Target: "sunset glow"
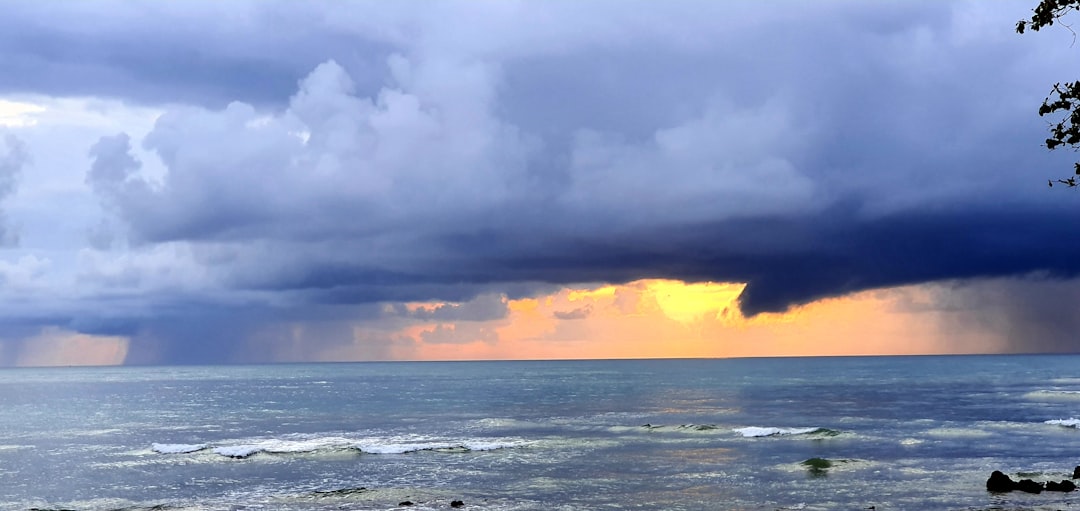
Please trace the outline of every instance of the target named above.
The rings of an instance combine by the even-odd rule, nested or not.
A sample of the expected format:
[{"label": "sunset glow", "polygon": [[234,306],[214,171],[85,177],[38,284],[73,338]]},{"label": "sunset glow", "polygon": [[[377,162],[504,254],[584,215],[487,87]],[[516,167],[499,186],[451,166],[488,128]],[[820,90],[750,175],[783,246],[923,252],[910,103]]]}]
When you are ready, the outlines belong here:
[{"label": "sunset glow", "polygon": [[[961,334],[947,328],[952,319],[947,312],[907,307],[913,301],[928,300],[931,289],[919,286],[864,292],[841,298],[823,300],[780,314],[762,314],[748,319],[737,308],[737,298],[745,286],[737,283],[686,283],[669,280],[641,280],[625,284],[571,287],[543,296],[506,301],[507,317],[485,322],[428,322],[410,326],[391,335],[397,340],[393,358],[433,360],[502,359],[742,357],[963,353],[1001,350],[1002,344],[979,330]],[[455,342],[431,342],[435,334],[461,334],[472,331],[478,338],[458,337]],[[409,308],[431,310],[439,304],[413,304]]]},{"label": "sunset glow", "polygon": [[[675,358],[883,355],[1007,352],[1009,347],[996,322],[980,324],[970,311],[939,305],[956,291],[949,286],[923,285],[861,292],[844,297],[821,300],[780,313],[766,313],[747,318],[737,306],[744,284],[645,279],[618,285],[604,284],[571,286],[542,295],[517,299],[488,295],[466,302],[414,302],[382,305],[383,317],[340,324],[286,323],[257,330],[249,338],[247,351],[232,355],[266,361],[439,360]],[[59,329],[47,329],[0,353],[10,366],[109,365],[128,363],[129,338],[79,334]],[[981,296],[994,296],[994,288],[970,290]]]}]

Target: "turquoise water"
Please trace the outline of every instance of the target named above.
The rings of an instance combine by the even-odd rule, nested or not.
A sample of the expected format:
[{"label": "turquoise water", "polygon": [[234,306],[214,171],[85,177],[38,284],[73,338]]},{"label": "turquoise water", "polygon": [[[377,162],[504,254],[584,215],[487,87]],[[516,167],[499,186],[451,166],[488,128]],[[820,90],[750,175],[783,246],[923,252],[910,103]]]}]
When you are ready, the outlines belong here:
[{"label": "turquoise water", "polygon": [[[413,501],[412,509],[447,509],[451,500],[463,500],[467,509],[868,509],[1075,509],[1080,494],[987,494],[983,485],[992,469],[1042,480],[1067,478],[1080,460],[1080,429],[1045,422],[1080,417],[1080,356],[917,357],[528,362],[385,363],[209,367],[156,367],[20,369],[0,370],[0,510],[53,509],[98,510],[127,509],[402,509],[399,502]],[[812,469],[801,463],[811,458],[830,459],[830,468]]]}]

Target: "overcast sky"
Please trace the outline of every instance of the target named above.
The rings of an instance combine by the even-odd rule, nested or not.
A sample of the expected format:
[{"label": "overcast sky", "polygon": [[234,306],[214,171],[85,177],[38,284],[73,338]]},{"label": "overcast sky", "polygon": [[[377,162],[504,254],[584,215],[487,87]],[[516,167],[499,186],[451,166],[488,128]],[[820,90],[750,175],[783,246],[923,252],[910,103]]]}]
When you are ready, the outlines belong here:
[{"label": "overcast sky", "polygon": [[[738,303],[748,318],[869,290],[928,284],[938,290],[925,308],[964,309],[1009,331],[1012,351],[1076,351],[1080,194],[1045,184],[1069,173],[1076,153],[1043,148],[1047,122],[1036,113],[1053,82],[1080,79],[1073,33],[1057,27],[1019,37],[1012,29],[1036,1],[629,2],[625,1],[436,2],[92,1],[74,3],[6,1],[0,15],[0,364],[17,364],[21,356],[106,339],[123,339],[128,364],[305,360],[305,346],[349,344],[354,358],[384,358],[400,337],[360,334],[362,324],[398,328],[420,321],[484,322],[508,317],[508,301],[554,293],[567,286],[655,279],[747,283]],[[565,309],[555,318],[571,321],[585,312]],[[405,302],[450,303],[432,308],[406,307]]]}]

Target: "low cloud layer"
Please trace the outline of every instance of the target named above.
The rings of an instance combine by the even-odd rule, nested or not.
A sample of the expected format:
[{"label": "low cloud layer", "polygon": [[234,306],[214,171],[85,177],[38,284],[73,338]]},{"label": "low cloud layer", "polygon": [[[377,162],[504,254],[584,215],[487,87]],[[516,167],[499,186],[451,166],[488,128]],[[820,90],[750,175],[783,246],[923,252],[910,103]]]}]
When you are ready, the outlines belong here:
[{"label": "low cloud layer", "polygon": [[[135,362],[249,361],[264,356],[296,359],[316,332],[345,346],[368,342],[372,358],[391,358],[405,340],[379,336],[414,320],[446,323],[420,337],[434,344],[493,338],[480,324],[508,315],[507,301],[582,282],[624,283],[644,278],[747,283],[738,305],[746,315],[782,311],[816,300],[885,287],[1003,277],[1071,278],[1077,274],[1080,248],[1068,219],[1080,212],[1075,194],[1045,189],[1073,155],[1048,154],[1038,146],[1045,128],[1034,110],[1072,51],[1066,39],[1047,33],[1018,39],[1010,27],[1031,9],[1026,2],[980,3],[831,2],[810,8],[749,3],[543,3],[487,5],[447,2],[427,6],[253,2],[161,4],[97,2],[85,12],[59,16],[25,3],[0,22],[0,64],[15,71],[0,79],[0,98],[11,97],[0,156],[0,205],[26,239],[3,260],[33,306],[7,312],[13,338],[29,338],[24,325],[131,339],[125,355]],[[588,320],[588,308],[553,311],[564,320]],[[1053,319],[1016,313],[1016,323]],[[14,177],[35,172],[25,187]],[[444,303],[416,309],[405,302]]]},{"label": "low cloud layer", "polygon": [[[0,202],[14,194],[17,189],[19,174],[29,158],[24,143],[13,135],[8,134],[0,138]],[[4,215],[0,214],[0,245],[12,245],[18,243],[18,234],[11,226],[6,223]]]}]

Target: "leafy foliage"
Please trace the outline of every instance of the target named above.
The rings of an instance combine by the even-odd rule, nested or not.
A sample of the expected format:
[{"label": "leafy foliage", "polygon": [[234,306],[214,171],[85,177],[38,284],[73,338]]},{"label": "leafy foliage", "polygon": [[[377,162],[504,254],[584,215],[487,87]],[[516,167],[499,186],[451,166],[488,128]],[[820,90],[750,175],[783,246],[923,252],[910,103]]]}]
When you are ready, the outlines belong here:
[{"label": "leafy foliage", "polygon": [[[1040,117],[1051,116],[1058,120],[1050,125],[1050,137],[1045,140],[1046,147],[1052,150],[1064,145],[1080,150],[1080,81],[1056,83],[1051,92],[1039,108]],[[1054,24],[1072,11],[1080,11],[1080,0],[1042,0],[1034,10],[1030,20],[1021,20],[1017,22],[1016,31],[1022,35],[1028,29],[1035,31]],[[1074,175],[1065,179],[1058,179],[1056,182],[1071,187],[1080,186],[1080,163],[1074,163]],[[1055,181],[1050,179],[1047,183],[1052,187]]]},{"label": "leafy foliage", "polygon": [[[1050,128],[1050,137],[1045,140],[1046,147],[1052,150],[1063,145],[1072,147],[1076,149],[1080,144],[1080,81],[1075,81],[1062,84],[1058,83],[1054,85],[1050,96],[1045,99],[1039,110],[1039,116],[1046,116],[1061,113],[1061,117]],[[1066,179],[1058,179],[1059,183],[1072,187],[1080,185],[1076,176],[1080,176],[1080,163],[1074,163],[1074,175]],[[1053,180],[1049,184],[1053,186]]]},{"label": "leafy foliage", "polygon": [[1072,10],[1076,10],[1080,11],[1080,0],[1042,0],[1034,10],[1030,20],[1019,20],[1016,26],[1016,30],[1019,34],[1023,34],[1028,27],[1034,31],[1038,31],[1042,28],[1053,25],[1055,21],[1062,17]]}]

